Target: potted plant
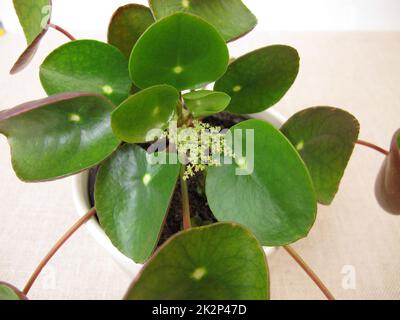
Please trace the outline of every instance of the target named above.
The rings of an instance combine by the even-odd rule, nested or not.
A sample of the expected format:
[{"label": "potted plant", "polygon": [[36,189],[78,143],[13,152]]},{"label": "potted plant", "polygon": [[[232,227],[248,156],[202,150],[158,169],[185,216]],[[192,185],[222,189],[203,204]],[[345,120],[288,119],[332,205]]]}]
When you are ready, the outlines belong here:
[{"label": "potted plant", "polygon": [[78,192],[83,199],[91,199],[91,207],[59,241],[42,261],[22,291],[6,283],[0,283],[0,298],[17,299],[25,298],[41,270],[61,246],[79,227],[88,222],[100,227],[127,260],[144,265],[126,294],[126,299],[268,299],[270,295],[268,265],[263,247],[283,247],[307,273],[329,300],[334,297],[312,270],[289,245],[307,235],[316,220],[317,204],[329,205],[333,200],[356,142],[371,147],[388,155],[376,184],[377,197],[384,208],[392,213],[399,213],[399,133],[395,135],[390,153],[358,138],[359,124],[356,118],[342,109],[331,107],[312,107],[295,114],[278,129],[279,119],[272,113],[264,113],[282,98],[294,82],[299,70],[299,55],[294,48],[282,44],[264,47],[236,59],[230,58],[227,43],[247,34],[255,27],[257,19],[240,0],[191,1],[149,0],[149,7],[133,4],[120,7],[112,17],[108,33],[108,43],[91,40],[78,40],[51,20],[51,1],[13,0],[29,45],[10,72],[19,72],[26,66],[50,27],[65,34],[71,41],[54,50],[40,65],[40,80],[49,97],[32,101],[0,113],[0,132],[8,138],[14,171],[22,181],[37,182],[58,179],[90,170],[90,174],[80,175]]}]

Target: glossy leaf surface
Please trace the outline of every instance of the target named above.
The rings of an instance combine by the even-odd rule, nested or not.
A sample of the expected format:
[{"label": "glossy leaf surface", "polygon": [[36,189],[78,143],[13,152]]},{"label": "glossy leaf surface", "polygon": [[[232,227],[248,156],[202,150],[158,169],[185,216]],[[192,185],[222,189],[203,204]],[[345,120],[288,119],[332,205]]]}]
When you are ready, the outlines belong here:
[{"label": "glossy leaf surface", "polygon": [[126,144],[120,147],[114,155],[101,166],[97,176],[95,188],[95,203],[100,224],[115,246],[123,253],[137,262],[143,262],[150,256],[156,245],[175,186],[181,165],[157,164],[151,164],[147,158],[147,152],[138,146]]},{"label": "glossy leaf surface", "polygon": [[142,89],[153,85],[166,84],[173,86],[180,91],[195,88],[214,81],[225,73],[229,59],[228,48],[220,35],[211,25],[200,18],[189,14],[178,13],[161,20],[151,26],[138,41],[133,49],[130,59],[130,71],[131,77],[135,84]]},{"label": "glossy leaf surface", "polygon": [[224,76],[216,82],[214,89],[228,94],[232,99],[227,111],[239,114],[248,114],[260,112],[274,105],[285,95],[296,79],[299,69],[299,57],[297,51],[292,47],[281,45],[272,45],[249,53],[237,59],[229,65],[228,70]]},{"label": "glossy leaf surface", "polygon": [[43,87],[49,95],[66,92],[76,91],[83,92],[89,92],[101,94],[107,97],[115,104],[119,104],[128,97],[132,84],[129,76],[127,60],[119,50],[113,46],[105,43],[93,40],[77,40],[65,44],[53,51],[44,61],[40,68],[40,79]]},{"label": "glossy leaf surface", "polygon": [[150,0],[149,2],[152,10],[156,18],[159,19],[170,15],[177,12],[187,12],[201,17],[213,25],[221,34],[226,41],[230,41],[238,38],[250,32],[257,25],[257,19],[243,3],[241,0]]},{"label": "glossy leaf surface", "polygon": [[278,246],[288,244],[306,236],[314,223],[316,216],[316,198],[309,173],[299,155],[287,139],[269,123],[259,120],[248,120],[234,126],[229,130],[234,134],[235,130],[238,136],[236,143],[241,143],[243,150],[243,154],[236,145],[234,149],[235,161],[231,164],[225,164],[219,167],[209,167],[206,182],[206,192],[209,205],[216,218],[220,221],[232,221],[237,222],[249,228],[257,237],[263,246]]},{"label": "glossy leaf surface", "polygon": [[219,223],[210,226],[195,228],[180,233],[171,238],[147,263],[139,276],[135,279],[125,299],[134,300],[246,300],[250,299],[259,300],[269,299],[269,279],[267,262],[262,248],[254,236],[246,229],[241,226],[230,223]]},{"label": "glossy leaf surface", "polygon": [[136,4],[129,4],[119,8],[114,14],[111,20],[108,31],[108,42],[121,50],[127,58],[129,58],[133,47],[139,38],[151,24],[155,21],[151,12],[150,9],[144,6]]},{"label": "glossy leaf surface", "polygon": [[316,107],[306,109],[292,116],[284,125],[281,130],[297,149],[309,169],[317,195],[319,202],[323,204],[328,205],[332,202],[337,192],[346,167],[351,156],[358,137],[360,127],[356,118],[346,111],[337,108],[329,107]]},{"label": "glossy leaf surface", "polygon": [[188,93],[183,96],[186,106],[190,111],[195,118],[199,118],[209,116],[223,111],[229,104],[231,99],[228,95],[224,93],[204,90],[197,91]]},{"label": "glossy leaf surface", "polygon": [[173,119],[179,98],[179,93],[175,88],[167,85],[160,85],[145,89],[128,98],[112,113],[112,125],[113,131],[118,138],[129,143],[142,143],[150,141],[155,138],[147,137],[148,132],[153,129],[165,129],[168,125],[169,121]]},{"label": "glossy leaf surface", "polygon": [[97,164],[106,158],[116,149],[120,142],[113,134],[111,128],[111,113],[113,106],[108,100],[99,95],[76,93],[67,93],[40,100],[29,102],[6,111],[0,112],[0,133],[4,134],[8,139],[11,149],[13,167],[18,177],[25,181],[38,181],[54,179],[80,172]]}]

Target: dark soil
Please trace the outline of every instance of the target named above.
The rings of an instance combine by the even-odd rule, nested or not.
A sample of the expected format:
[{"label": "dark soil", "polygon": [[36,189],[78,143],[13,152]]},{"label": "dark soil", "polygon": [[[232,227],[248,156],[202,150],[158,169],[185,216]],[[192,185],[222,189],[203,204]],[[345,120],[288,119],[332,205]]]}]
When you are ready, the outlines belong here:
[{"label": "dark soil", "polygon": [[224,128],[228,129],[233,126],[239,123],[249,119],[249,117],[239,115],[235,115],[227,112],[221,112],[219,114],[204,118],[202,121],[206,123],[208,123],[213,126],[218,126],[224,129]]},{"label": "dark soil", "polygon": [[[187,181],[188,187],[192,221],[192,226],[198,226],[205,225],[217,222],[208,205],[205,193],[205,175],[201,172]],[[176,233],[182,230],[182,204],[179,179],[178,181],[170,205],[162,232],[161,233],[158,245],[159,246],[165,242],[169,238]],[[249,118],[235,115],[225,112],[223,112],[206,118],[202,121],[208,123],[214,126],[218,126],[222,128],[228,128]],[[89,194],[91,206],[95,206],[94,199],[94,185],[98,168],[97,167],[90,170],[89,177]]]},{"label": "dark soil", "polygon": [[[191,210],[192,224],[194,226],[199,226],[212,223],[217,222],[207,203],[204,186],[205,178],[204,174],[198,174],[197,176],[193,177],[187,181],[188,187],[190,206]],[[182,202],[180,181],[178,180],[175,190],[166,219],[166,221],[158,243],[159,246],[174,234],[182,230]]]}]

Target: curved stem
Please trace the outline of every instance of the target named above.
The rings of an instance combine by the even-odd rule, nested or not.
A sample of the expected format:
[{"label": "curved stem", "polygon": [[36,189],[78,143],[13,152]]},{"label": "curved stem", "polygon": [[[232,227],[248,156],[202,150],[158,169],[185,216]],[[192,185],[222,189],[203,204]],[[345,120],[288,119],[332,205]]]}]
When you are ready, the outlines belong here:
[{"label": "curved stem", "polygon": [[96,210],[97,209],[93,208],[83,216],[63,235],[52,248],[49,252],[40,263],[28,281],[23,291],[24,294],[27,295],[29,291],[43,269],[46,265],[60,248],[79,228],[89,220],[96,214]]},{"label": "curved stem", "polygon": [[50,27],[62,33],[66,36],[72,41],[74,41],[77,39],[69,33],[69,32],[57,25],[50,23],[49,26]]},{"label": "curved stem", "polygon": [[376,145],[366,141],[362,140],[357,140],[357,144],[370,148],[381,153],[386,156],[389,154],[389,151],[386,150]]},{"label": "curved stem", "polygon": [[182,199],[182,204],[183,224],[183,228],[186,230],[191,228],[190,208],[189,197],[188,189],[186,180],[184,180],[185,165],[184,167],[183,165],[181,170],[180,177],[181,191]]},{"label": "curved stem", "polygon": [[333,296],[329,290],[323,283],[320,279],[314,272],[299,255],[292,247],[288,246],[283,246],[283,247],[288,253],[300,266],[307,274],[319,288],[321,290],[328,300],[335,300],[334,296]]}]

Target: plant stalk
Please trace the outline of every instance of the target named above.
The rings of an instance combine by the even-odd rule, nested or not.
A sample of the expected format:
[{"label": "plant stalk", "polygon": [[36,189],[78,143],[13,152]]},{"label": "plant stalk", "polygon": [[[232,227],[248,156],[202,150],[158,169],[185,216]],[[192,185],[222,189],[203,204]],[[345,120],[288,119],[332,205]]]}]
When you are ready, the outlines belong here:
[{"label": "plant stalk", "polygon": [[23,291],[24,294],[27,295],[32,286],[40,274],[43,269],[64,243],[83,225],[93,217],[96,213],[96,209],[92,208],[90,211],[83,216],[63,235],[57,242],[43,259],[38,266],[28,281]]},{"label": "plant stalk", "polygon": [[181,191],[182,199],[182,204],[183,224],[183,229],[186,230],[191,228],[191,223],[190,206],[188,189],[186,180],[184,180],[185,166],[182,166],[180,176]]},{"label": "plant stalk", "polygon": [[176,107],[178,118],[178,122],[179,124],[182,123],[183,119],[183,108],[181,102],[179,101]]},{"label": "plant stalk", "polygon": [[71,41],[75,41],[77,39],[69,33],[69,32],[57,25],[50,23],[49,26],[50,27],[60,32],[70,39]]},{"label": "plant stalk", "polygon": [[362,140],[357,140],[357,144],[370,148],[381,153],[386,156],[389,154],[389,151],[386,150],[376,145],[366,141]]},{"label": "plant stalk", "polygon": [[288,253],[300,266],[313,281],[319,288],[329,301],[330,300],[335,300],[334,296],[332,294],[329,290],[315,273],[299,255],[291,246],[283,246],[283,247]]}]

